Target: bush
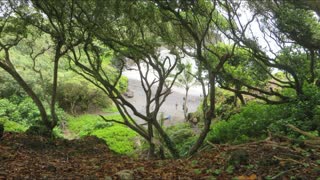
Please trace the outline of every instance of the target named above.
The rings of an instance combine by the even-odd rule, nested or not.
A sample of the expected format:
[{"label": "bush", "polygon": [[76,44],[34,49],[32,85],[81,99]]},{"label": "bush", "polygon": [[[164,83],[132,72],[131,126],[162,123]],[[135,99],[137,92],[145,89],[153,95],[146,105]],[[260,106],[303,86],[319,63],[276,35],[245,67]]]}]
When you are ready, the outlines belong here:
[{"label": "bush", "polygon": [[[133,140],[137,135],[134,131],[128,128],[118,124],[106,122],[96,115],[84,115],[77,117],[70,117],[68,121],[68,125],[71,130],[81,137],[89,135],[94,135],[105,140],[110,149],[121,154],[128,154],[132,153],[135,148],[135,144]],[[119,115],[110,115],[105,118],[115,119],[121,121],[122,117]]]},{"label": "bush", "polygon": [[32,125],[34,126],[30,126],[26,131],[26,134],[30,135],[34,135],[46,137],[51,137],[52,134],[51,134],[45,126],[41,125]]},{"label": "bush", "polygon": [[217,87],[216,98],[216,105],[215,103],[216,109],[216,115],[220,118],[218,119],[222,119],[226,120],[237,111],[237,107],[234,106],[234,98],[235,98],[234,94],[228,91],[218,88]]},{"label": "bush", "polygon": [[277,121],[270,126],[270,130],[290,136],[294,138],[298,137],[301,135],[286,126],[287,124],[291,124],[305,131],[308,131],[312,133],[315,132],[315,133],[320,132],[320,123],[319,119],[320,115],[320,92],[319,88],[313,85],[308,84],[303,87],[304,92],[304,96],[296,98],[289,103],[285,106],[279,106],[282,112],[283,116]]},{"label": "bush", "polygon": [[113,123],[108,123],[103,120],[99,116],[95,115],[85,114],[87,115],[83,115],[76,117],[69,117],[68,120],[68,126],[70,130],[77,134],[77,136],[83,137],[84,136],[90,135],[93,131],[99,129],[113,125]]},{"label": "bush", "polygon": [[26,98],[14,96],[13,96],[9,98],[11,99],[0,99],[0,117],[4,117],[11,121],[26,125],[31,125],[35,123],[36,121],[40,120],[40,114],[37,107],[36,106],[33,102],[31,98]]},{"label": "bush", "polygon": [[122,76],[119,81],[116,88],[122,93],[127,91],[128,87],[128,78],[124,76]]},{"label": "bush", "polygon": [[[29,126],[42,124],[43,123],[41,120],[40,113],[37,107],[34,103],[31,98],[27,97],[12,96],[7,99],[0,99],[0,117],[4,118],[9,120],[20,124],[27,127]],[[65,115],[65,113],[61,108],[57,107],[56,108],[56,113],[59,119],[63,119]],[[44,107],[48,110],[46,111],[49,112],[47,105]],[[48,117],[51,118],[51,114],[48,114]]]},{"label": "bush", "polygon": [[17,105],[12,103],[7,99],[0,99],[0,117],[4,117],[11,120],[11,117],[12,115],[15,111],[17,107]]},{"label": "bush", "polygon": [[37,107],[34,103],[31,98],[27,97],[18,105],[16,110],[20,116],[19,122],[20,122],[24,121],[27,125],[31,125],[35,124],[35,122],[40,120],[40,113]]},{"label": "bush", "polygon": [[128,128],[121,125],[115,124],[113,126],[104,128],[103,129],[99,129],[92,132],[91,135],[94,135],[105,140],[109,148],[114,151],[121,154],[131,154],[135,149],[135,144],[134,139],[137,135],[134,131]]},{"label": "bush", "polygon": [[16,122],[12,121],[9,120],[4,118],[0,118],[0,124],[3,124],[4,126],[4,131],[9,132],[23,132],[27,130],[27,127],[23,125]]},{"label": "bush", "polygon": [[185,156],[188,152],[192,145],[193,145],[197,138],[189,123],[181,123],[167,128],[166,131],[171,138],[172,140],[175,144],[181,156]]},{"label": "bush", "polygon": [[1,69],[0,72],[1,76],[0,77],[0,98],[10,97],[11,96],[16,95],[20,95],[24,94],[24,93],[22,89],[19,85],[20,84],[16,83],[14,79],[6,72]]},{"label": "bush", "polygon": [[241,112],[235,115],[231,116],[228,121],[219,121],[213,125],[211,130],[208,136],[208,140],[214,143],[240,143],[248,141],[251,138],[257,139],[264,138],[267,134],[267,130],[270,125],[280,119],[283,115],[282,109],[277,106],[267,105],[251,103],[241,109]]},{"label": "bush", "polygon": [[60,82],[58,92],[58,97],[59,105],[66,111],[72,114],[82,113],[87,112],[98,109],[108,108],[108,107],[112,106],[112,102],[103,91],[92,84],[86,80],[80,77],[73,74],[73,76],[67,75],[68,76],[72,76],[65,80]]},{"label": "bush", "polygon": [[[66,111],[72,114],[81,114],[86,112],[101,111],[102,109],[109,108],[113,106],[113,104],[111,100],[104,91],[94,85],[82,77],[72,72],[65,72],[61,78],[64,79],[59,82],[58,95],[59,105]],[[127,91],[128,79],[125,77],[121,77],[116,87],[121,93]],[[110,74],[111,80],[115,78],[112,72],[116,73],[113,68],[109,67],[106,68],[110,69]]]},{"label": "bush", "polygon": [[[294,99],[288,103],[280,105],[266,105],[254,103],[250,103],[246,106],[242,108],[240,113],[234,115],[227,121],[220,121],[214,124],[208,136],[209,140],[215,143],[238,143],[245,142],[253,138],[262,138],[266,136],[268,130],[275,134],[287,135],[293,138],[299,138],[301,135],[286,126],[291,124],[305,131],[307,131],[317,135],[320,131],[320,123],[319,119],[320,115],[320,89],[313,85],[306,85],[304,88],[304,96]],[[285,92],[289,94],[290,96],[290,92]]]}]

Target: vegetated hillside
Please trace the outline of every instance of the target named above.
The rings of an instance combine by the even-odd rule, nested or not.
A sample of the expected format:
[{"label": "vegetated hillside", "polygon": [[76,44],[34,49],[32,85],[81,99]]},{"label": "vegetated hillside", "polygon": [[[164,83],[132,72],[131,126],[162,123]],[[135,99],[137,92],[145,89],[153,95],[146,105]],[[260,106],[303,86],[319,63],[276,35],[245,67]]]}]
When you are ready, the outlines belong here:
[{"label": "vegetated hillside", "polygon": [[162,160],[149,160],[133,158],[119,155],[113,152],[107,147],[103,141],[95,137],[87,137],[77,140],[51,139],[23,134],[11,133],[5,133],[0,142],[0,179],[69,179],[177,179],[230,179],[234,178],[241,179],[317,179],[320,175],[320,156],[319,147],[311,148],[305,145],[294,145],[284,139],[276,138],[234,146],[208,144],[197,154],[190,158],[173,160],[174,159]]}]

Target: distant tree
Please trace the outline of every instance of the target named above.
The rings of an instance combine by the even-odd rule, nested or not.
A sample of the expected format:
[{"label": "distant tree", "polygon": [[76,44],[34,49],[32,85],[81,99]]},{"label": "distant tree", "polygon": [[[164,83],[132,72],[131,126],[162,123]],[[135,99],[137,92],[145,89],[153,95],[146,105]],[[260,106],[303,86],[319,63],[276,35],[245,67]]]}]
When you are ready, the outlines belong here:
[{"label": "distant tree", "polygon": [[190,88],[196,84],[197,84],[197,79],[195,73],[193,71],[191,62],[187,62],[184,64],[185,63],[180,64],[180,69],[182,68],[183,70],[176,80],[176,85],[177,85],[184,88],[185,90],[185,95],[183,99],[183,103],[182,108],[183,108],[184,116],[185,120],[188,121],[188,108],[189,92]]}]

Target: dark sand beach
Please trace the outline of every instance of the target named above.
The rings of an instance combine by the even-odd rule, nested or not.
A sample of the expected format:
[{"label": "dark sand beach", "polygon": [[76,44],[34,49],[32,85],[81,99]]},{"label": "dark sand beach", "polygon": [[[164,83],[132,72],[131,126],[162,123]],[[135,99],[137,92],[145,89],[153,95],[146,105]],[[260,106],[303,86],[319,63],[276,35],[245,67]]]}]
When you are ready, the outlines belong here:
[{"label": "dark sand beach", "polygon": [[[161,107],[159,115],[163,112],[164,117],[168,117],[170,115],[171,119],[165,121],[165,125],[168,126],[184,121],[183,109],[182,108],[183,103],[183,99],[185,95],[185,91],[183,88],[179,87],[173,87],[172,89],[172,93],[168,96],[166,100]],[[127,98],[137,109],[139,112],[145,114],[146,101],[144,92],[142,88],[140,80],[139,80],[133,76],[127,76],[128,78],[128,90],[132,92],[134,96],[131,98]],[[190,89],[189,93],[187,107],[188,105],[188,112],[192,112],[196,111],[197,107],[199,106],[201,97],[200,96],[200,87],[194,87]],[[137,122],[139,123],[143,123],[145,122],[141,120]]]}]

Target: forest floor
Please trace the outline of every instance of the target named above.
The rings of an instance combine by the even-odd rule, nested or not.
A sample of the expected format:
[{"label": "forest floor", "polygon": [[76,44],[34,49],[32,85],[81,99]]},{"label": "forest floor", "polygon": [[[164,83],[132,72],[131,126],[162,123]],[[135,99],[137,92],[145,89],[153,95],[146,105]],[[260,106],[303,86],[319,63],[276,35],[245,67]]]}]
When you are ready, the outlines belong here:
[{"label": "forest floor", "polygon": [[186,158],[175,160],[171,159],[163,160],[148,160],[118,155],[111,151],[103,141],[95,137],[86,137],[82,139],[73,140],[59,139],[51,139],[23,134],[11,133],[5,133],[3,137],[0,141],[0,179],[238,179],[242,180],[267,179],[319,179],[320,175],[320,154],[319,149],[313,149],[291,145],[286,142],[279,142],[268,140],[233,146],[229,145],[219,145],[209,144],[197,154],[190,158]]}]

